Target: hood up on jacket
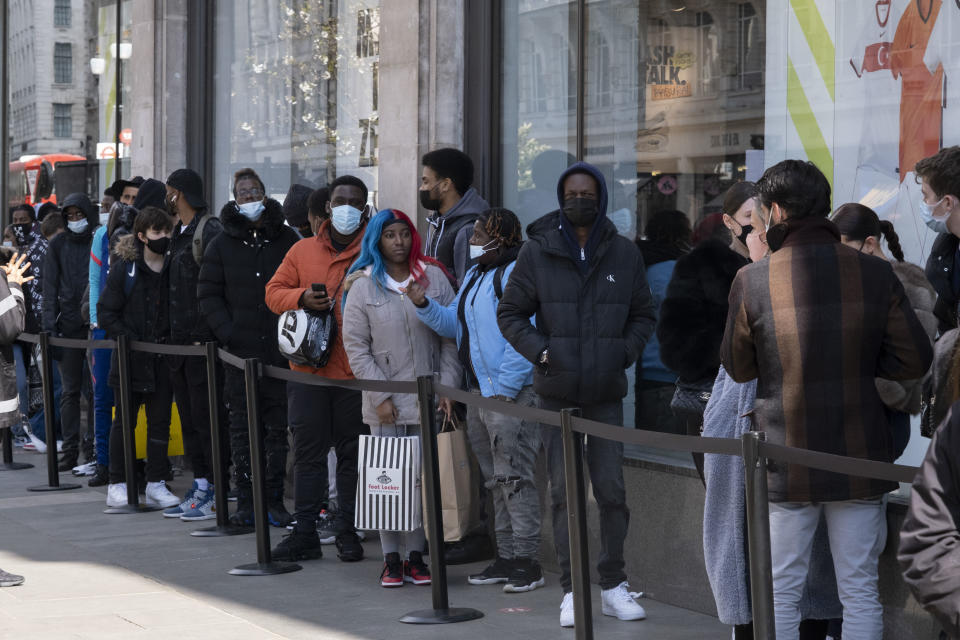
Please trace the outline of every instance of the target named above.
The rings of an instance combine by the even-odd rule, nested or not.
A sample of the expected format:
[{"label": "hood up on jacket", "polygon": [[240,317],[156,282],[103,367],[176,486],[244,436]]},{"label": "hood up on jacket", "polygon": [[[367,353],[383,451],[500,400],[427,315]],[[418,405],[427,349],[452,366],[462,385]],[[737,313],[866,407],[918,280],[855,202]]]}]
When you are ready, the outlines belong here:
[{"label": "hood up on jacket", "polygon": [[[70,207],[78,207],[85,215],[88,223],[88,227],[83,233],[77,234],[70,230],[68,226],[65,229],[66,236],[75,239],[87,239],[92,236],[94,230],[99,224],[99,211],[85,194],[81,193],[72,193],[65,198],[61,206],[61,211],[65,212]],[[64,212],[64,218],[66,224],[66,216]]]},{"label": "hood up on jacket", "polygon": [[[221,209],[220,218],[225,233],[233,238],[244,239],[256,225],[240,213],[235,201],[230,201]],[[264,202],[264,209],[259,220],[261,230],[266,238],[272,240],[278,237],[286,226],[282,205],[274,199],[266,198]]]},{"label": "hood up on jacket", "polygon": [[450,224],[456,218],[468,215],[475,215],[481,213],[489,209],[489,205],[477,191],[472,187],[466,191],[458,202],[442,216],[439,212],[434,212],[429,216],[428,221],[434,226],[439,226],[442,218],[444,224]]},{"label": "hood up on jacket", "polygon": [[136,263],[142,253],[142,243],[138,242],[135,234],[128,234],[119,236],[113,244],[112,253],[114,257],[132,263]]},{"label": "hood up on jacket", "polygon": [[166,191],[166,185],[159,181],[151,178],[143,182],[139,188],[133,206],[138,212],[149,206],[165,209]]}]

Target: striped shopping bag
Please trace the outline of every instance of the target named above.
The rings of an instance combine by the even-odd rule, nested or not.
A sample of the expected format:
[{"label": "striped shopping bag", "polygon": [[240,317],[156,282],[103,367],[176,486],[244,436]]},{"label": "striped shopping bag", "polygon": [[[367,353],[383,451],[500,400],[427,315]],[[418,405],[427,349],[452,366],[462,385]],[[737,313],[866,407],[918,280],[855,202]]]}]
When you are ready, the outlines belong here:
[{"label": "striped shopping bag", "polygon": [[358,469],[359,475],[356,497],[355,526],[363,530],[410,531],[422,526],[422,509],[420,485],[421,458],[419,437],[388,437],[361,435],[359,441]]}]

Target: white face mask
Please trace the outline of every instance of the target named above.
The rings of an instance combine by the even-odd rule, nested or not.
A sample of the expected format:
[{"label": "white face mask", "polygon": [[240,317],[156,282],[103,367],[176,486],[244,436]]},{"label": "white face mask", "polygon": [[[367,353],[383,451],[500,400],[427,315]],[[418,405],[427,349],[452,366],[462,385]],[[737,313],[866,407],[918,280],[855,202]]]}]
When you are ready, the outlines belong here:
[{"label": "white face mask", "polygon": [[263,201],[256,201],[237,205],[239,212],[245,217],[251,221],[255,222],[260,218],[265,208]]},{"label": "white face mask", "polygon": [[99,222],[101,226],[106,226],[108,223],[110,215],[109,211],[108,213],[100,213],[99,216]]},{"label": "white face mask", "polygon": [[7,247],[13,247],[13,242],[11,241],[3,241],[2,246]]},{"label": "white face mask", "polygon": [[[496,240],[492,240],[485,245],[481,246],[471,245],[469,246],[470,258],[472,260],[477,260],[487,252],[495,250],[499,245]],[[489,245],[493,244],[497,243],[497,245],[489,248]]]},{"label": "white face mask", "polygon": [[345,204],[331,208],[331,222],[335,230],[342,235],[351,235],[358,229],[361,223],[363,212],[355,207]]},{"label": "white face mask", "polygon": [[87,230],[88,225],[88,221],[85,219],[74,221],[68,221],[67,227],[72,233],[80,234]]},{"label": "white face mask", "polygon": [[941,216],[935,216],[933,212],[944,200],[946,195],[933,205],[928,204],[922,196],[919,203],[920,213],[926,226],[937,233],[948,233],[946,222],[950,215],[949,211],[945,214]]}]

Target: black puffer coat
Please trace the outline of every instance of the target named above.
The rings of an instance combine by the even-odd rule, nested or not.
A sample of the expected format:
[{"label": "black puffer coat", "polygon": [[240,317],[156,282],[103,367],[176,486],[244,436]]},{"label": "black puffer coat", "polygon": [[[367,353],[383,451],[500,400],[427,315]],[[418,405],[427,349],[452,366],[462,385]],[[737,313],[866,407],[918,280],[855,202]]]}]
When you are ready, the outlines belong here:
[{"label": "black puffer coat", "polygon": [[[169,289],[168,276],[166,266],[160,274],[153,271],[143,261],[143,244],[132,235],[119,237],[113,248],[113,258],[105,287],[100,296],[97,305],[98,323],[111,340],[125,334],[132,340],[148,342],[165,342],[169,331],[169,323],[167,314]],[[156,390],[155,374],[160,356],[132,350],[130,359],[133,393],[148,393]],[[119,386],[118,354],[115,348],[112,355],[108,384],[114,387]]]},{"label": "black puffer coat", "polygon": [[712,385],[720,366],[720,346],[726,324],[730,288],[738,270],[748,264],[748,260],[719,241],[707,240],[677,261],[661,307],[657,330],[661,361],[671,370],[677,372],[681,381],[689,383],[704,381]]},{"label": "black puffer coat", "polygon": [[937,237],[932,248],[925,267],[925,275],[937,293],[937,300],[934,311],[939,323],[939,331],[943,333],[958,326],[958,297],[953,288],[953,274],[960,266],[957,262],[957,251],[960,244],[960,239],[950,233],[941,233]]},{"label": "black puffer coat", "polygon": [[288,362],[279,352],[277,344],[277,316],[265,305],[265,286],[282,262],[287,252],[300,238],[292,228],[286,225],[281,205],[275,200],[267,199],[258,227],[240,214],[234,202],[228,202],[221,211],[224,232],[216,237],[206,249],[198,285],[198,297],[202,314],[219,342],[239,357],[256,357],[269,364],[285,366]]},{"label": "black puffer coat", "polygon": [[81,313],[84,295],[89,283],[90,250],[93,233],[98,224],[98,212],[84,193],[77,193],[66,196],[61,208],[77,207],[86,213],[88,225],[84,232],[78,234],[68,229],[54,237],[47,250],[42,271],[43,313],[43,329],[57,336],[72,338],[87,338],[88,322]]},{"label": "black puffer coat", "polygon": [[205,209],[199,211],[186,227],[179,227],[174,230],[167,256],[165,268],[169,271],[169,298],[170,338],[174,344],[183,344],[206,341],[212,336],[206,322],[201,316],[197,295],[197,288],[200,270],[200,266],[193,256],[192,245],[194,234],[201,217],[211,216],[204,228],[202,238],[204,252],[208,248],[212,241],[224,229],[220,221]]},{"label": "black puffer coat", "polygon": [[[534,389],[538,395],[583,404],[593,404],[620,401],[628,391],[625,369],[638,359],[655,325],[655,314],[641,255],[635,244],[618,235],[616,227],[604,215],[596,223],[599,227],[591,238],[592,248],[586,272],[582,272],[574,258],[568,241],[559,227],[561,213],[556,211],[536,221],[527,229],[530,240],[522,248],[498,308],[498,323],[504,336],[520,354],[536,364],[543,349],[549,349],[549,366],[535,368]],[[536,328],[529,320],[536,314]]]}]

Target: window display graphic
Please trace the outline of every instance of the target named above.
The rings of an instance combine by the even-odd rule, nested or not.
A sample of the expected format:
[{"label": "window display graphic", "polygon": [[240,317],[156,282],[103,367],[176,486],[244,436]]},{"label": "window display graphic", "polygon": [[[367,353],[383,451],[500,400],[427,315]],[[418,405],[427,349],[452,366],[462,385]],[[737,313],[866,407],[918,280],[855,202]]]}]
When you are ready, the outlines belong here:
[{"label": "window display graphic", "polygon": [[[863,202],[894,223],[908,260],[923,265],[935,237],[924,225],[916,208],[921,196],[913,170],[916,162],[946,146],[960,143],[960,128],[949,124],[957,121],[960,86],[960,2],[945,0],[780,0],[768,3],[768,31],[784,37],[768,39],[767,69],[789,69],[777,82],[767,81],[767,166],[789,156],[814,160],[833,181],[834,208],[846,202]],[[824,51],[835,51],[834,65],[826,64]]]}]

